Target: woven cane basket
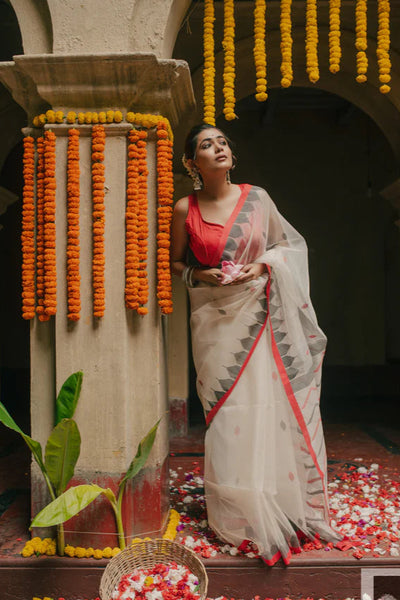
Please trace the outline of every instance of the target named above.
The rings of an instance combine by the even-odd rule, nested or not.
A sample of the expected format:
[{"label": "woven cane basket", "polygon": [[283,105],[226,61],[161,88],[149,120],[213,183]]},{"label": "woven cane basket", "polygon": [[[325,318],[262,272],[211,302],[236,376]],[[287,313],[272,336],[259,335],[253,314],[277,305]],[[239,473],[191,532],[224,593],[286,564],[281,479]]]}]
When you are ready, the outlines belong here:
[{"label": "woven cane basket", "polygon": [[154,540],[134,543],[126,548],[110,560],[103,574],[100,584],[100,596],[101,600],[110,600],[113,592],[123,576],[132,572],[136,569],[144,569],[151,568],[160,563],[166,564],[175,561],[177,564],[185,566],[198,578],[199,586],[197,592],[202,600],[206,600],[208,582],[208,578],[203,564],[196,554],[181,544],[162,539],[152,539]]}]

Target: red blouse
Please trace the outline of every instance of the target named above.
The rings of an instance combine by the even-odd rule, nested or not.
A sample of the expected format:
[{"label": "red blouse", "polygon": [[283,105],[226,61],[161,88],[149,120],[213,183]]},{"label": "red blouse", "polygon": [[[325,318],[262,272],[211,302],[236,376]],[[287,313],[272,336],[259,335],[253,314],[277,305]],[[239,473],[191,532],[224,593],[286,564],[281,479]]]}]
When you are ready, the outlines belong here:
[{"label": "red blouse", "polygon": [[241,193],[236,205],[230,217],[225,225],[205,221],[202,216],[199,208],[196,194],[189,195],[189,206],[188,213],[185,224],[189,237],[189,246],[196,258],[202,266],[216,267],[220,262],[223,251],[230,231],[246,199],[251,186],[248,184],[238,184],[241,189]]}]

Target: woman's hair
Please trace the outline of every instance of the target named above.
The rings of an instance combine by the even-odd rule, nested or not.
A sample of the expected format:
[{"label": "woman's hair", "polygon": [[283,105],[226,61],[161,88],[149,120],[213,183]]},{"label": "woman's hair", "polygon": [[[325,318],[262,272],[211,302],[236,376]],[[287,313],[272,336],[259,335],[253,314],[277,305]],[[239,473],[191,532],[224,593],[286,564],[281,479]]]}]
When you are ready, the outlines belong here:
[{"label": "woman's hair", "polygon": [[194,159],[197,145],[197,140],[200,133],[205,130],[211,128],[220,130],[226,140],[233,154],[234,154],[234,146],[231,140],[227,137],[225,133],[218,128],[213,125],[205,123],[200,123],[202,124],[196,125],[192,128],[187,136],[185,143],[184,150],[184,155],[186,159]]}]

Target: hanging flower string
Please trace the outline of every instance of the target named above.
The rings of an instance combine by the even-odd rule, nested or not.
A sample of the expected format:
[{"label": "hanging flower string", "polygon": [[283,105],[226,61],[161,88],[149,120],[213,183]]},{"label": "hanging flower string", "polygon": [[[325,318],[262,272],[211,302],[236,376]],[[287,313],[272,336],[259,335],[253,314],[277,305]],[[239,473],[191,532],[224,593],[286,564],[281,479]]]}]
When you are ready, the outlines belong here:
[{"label": "hanging flower string", "polygon": [[168,132],[165,122],[160,122],[157,126],[157,192],[159,205],[157,210],[158,218],[157,249],[157,295],[159,305],[163,314],[168,314],[172,312],[172,287],[170,267],[170,228],[172,215],[173,187],[172,157],[173,155],[172,142],[168,137]]},{"label": "hanging flower string", "polygon": [[215,19],[214,10],[214,0],[205,0],[204,3],[203,47],[204,57],[203,83],[204,87],[204,122],[215,126],[215,69],[214,46],[214,23]]},{"label": "hanging flower string", "polygon": [[341,0],[330,0],[329,9],[329,68],[330,72],[335,74],[340,70],[341,50],[340,40],[341,36],[340,26],[340,22]]},{"label": "hanging flower string", "polygon": [[139,155],[137,147],[138,135],[138,130],[132,129],[128,135],[128,155],[127,178],[126,228],[125,275],[126,273],[125,286],[125,307],[132,310],[137,310],[139,304],[138,300],[139,288],[139,244],[138,240],[139,224],[138,191],[139,186],[138,179],[138,159]]},{"label": "hanging flower string", "polygon": [[224,38],[222,43],[224,51],[224,70],[223,77],[224,83],[223,92],[225,103],[223,110],[226,120],[232,120],[236,118],[235,109],[235,43],[234,45],[235,36],[234,0],[224,0]]},{"label": "hanging flower string", "polygon": [[37,160],[36,183],[36,196],[37,200],[36,215],[36,291],[37,303],[36,312],[40,321],[47,321],[50,317],[44,311],[44,179],[45,175],[44,158],[44,139],[42,136],[37,138]]},{"label": "hanging flower string", "polygon": [[57,305],[57,288],[56,265],[56,180],[55,172],[56,166],[56,136],[50,129],[44,133],[44,163],[45,167],[44,178],[44,303],[44,313],[48,316],[56,315]]},{"label": "hanging flower string", "polygon": [[[172,311],[171,275],[169,261],[169,231],[172,213],[173,180],[172,169],[173,133],[168,119],[159,115],[128,112],[124,118],[121,112],[109,110],[102,113],[76,113],[71,111],[65,115],[60,111],[48,111],[34,118],[34,126],[41,127],[50,122],[73,124],[84,119],[85,124],[96,123],[92,128],[92,186],[93,208],[93,259],[92,264],[94,311],[94,317],[103,317],[105,308],[105,263],[104,240],[105,218],[105,170],[104,166],[105,130],[102,122],[120,122],[124,119],[139,129],[132,130],[129,135],[127,204],[126,213],[126,276],[125,301],[127,308],[134,309],[140,314],[146,314],[149,288],[147,273],[148,233],[147,178],[147,129],[157,127],[158,221],[157,246],[158,272],[157,295],[161,311],[166,314]],[[42,161],[38,160],[38,208],[41,200],[40,186],[43,182],[43,236],[40,229],[40,218],[38,218],[38,240],[43,239],[43,284],[39,280],[38,294],[43,296],[42,308],[37,308],[40,320],[47,320],[56,310],[55,231],[55,135],[50,131],[46,131]],[[69,132],[67,169],[68,173],[67,194],[67,267],[68,319],[78,321],[80,314],[79,182],[79,130],[72,128]],[[25,285],[24,292],[26,318],[32,318],[35,312],[34,245],[29,250],[33,257],[32,269],[27,247],[34,242],[34,188],[29,181],[29,166],[34,169],[34,154],[29,155],[29,139],[24,143],[26,147],[26,207],[23,232]],[[41,264],[39,251],[38,266],[39,277]],[[28,275],[34,283],[28,286]],[[41,178],[41,164],[45,172]],[[32,305],[33,297],[33,309],[29,312],[28,307]],[[33,209],[29,210],[29,202]]]},{"label": "hanging flower string", "polygon": [[281,83],[282,87],[287,88],[291,85],[293,78],[292,55],[292,49],[293,43],[291,29],[292,31],[291,18],[291,12],[292,0],[281,0],[281,16],[280,21],[281,43],[281,52],[282,56],[281,69]]},{"label": "hanging flower string", "polygon": [[138,215],[139,219],[138,238],[139,263],[138,278],[138,305],[137,312],[142,315],[147,314],[148,310],[145,305],[148,300],[148,292],[147,261],[148,239],[148,212],[147,189],[147,177],[148,173],[146,160],[147,154],[146,142],[147,136],[147,131],[143,130],[137,131],[138,167]]},{"label": "hanging flower string", "polygon": [[356,33],[356,39],[355,44],[357,52],[357,71],[356,82],[363,83],[367,81],[367,77],[366,75],[368,67],[368,60],[366,52],[367,48],[367,0],[357,0],[355,11]]},{"label": "hanging flower string", "polygon": [[310,82],[315,83],[319,80],[318,46],[318,32],[317,9],[317,0],[307,0],[306,5],[306,68]]},{"label": "hanging flower string", "polygon": [[383,93],[388,93],[392,88],[388,85],[391,80],[391,64],[389,52],[390,50],[390,0],[378,0],[378,22],[377,45],[377,55],[379,74],[379,81],[381,82],[380,91]]},{"label": "hanging flower string", "polygon": [[265,34],[266,21],[265,17],[266,9],[266,4],[265,0],[255,0],[254,17],[254,47],[253,51],[256,71],[256,92],[255,96],[256,100],[261,102],[266,100],[268,98],[267,89],[266,69],[267,63],[266,55]]},{"label": "hanging flower string", "polygon": [[24,149],[23,162],[23,177],[24,181],[23,192],[22,219],[22,230],[21,234],[22,250],[22,315],[24,319],[32,319],[35,315],[35,241],[34,237],[35,221],[34,186],[35,162],[35,146],[33,137],[27,135],[23,142]]},{"label": "hanging flower string", "polygon": [[104,161],[105,139],[105,130],[103,125],[95,125],[92,129],[92,191],[93,213],[93,251],[92,270],[93,292],[93,315],[98,318],[104,317],[105,308],[105,255],[104,244],[105,222],[105,206],[104,202],[105,196],[105,172]]},{"label": "hanging flower string", "polygon": [[80,231],[79,224],[80,194],[79,142],[80,131],[72,127],[68,132],[67,169],[67,291],[68,319],[75,321],[79,320],[80,316],[81,303],[80,294],[80,250],[79,235]]}]

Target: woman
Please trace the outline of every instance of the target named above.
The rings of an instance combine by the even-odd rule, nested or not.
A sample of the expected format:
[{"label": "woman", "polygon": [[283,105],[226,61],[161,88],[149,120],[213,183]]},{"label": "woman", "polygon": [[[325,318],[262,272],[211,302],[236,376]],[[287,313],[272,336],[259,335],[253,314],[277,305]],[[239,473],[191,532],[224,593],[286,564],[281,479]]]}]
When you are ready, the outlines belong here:
[{"label": "woman", "polygon": [[267,565],[273,565],[281,556],[287,565],[292,552],[300,552],[297,531],[312,538],[317,533],[325,540],[339,539],[329,525],[325,447],[319,409],[320,377],[326,339],[319,327],[309,298],[307,250],[304,240],[282,217],[264,189],[246,184],[231,184],[229,174],[235,162],[230,141],[221,131],[205,123],[192,129],[186,141],[184,163],[193,179],[196,193],[179,200],[175,205],[172,228],[172,269],[189,286],[193,353],[197,376],[197,388],[209,426],[205,437],[205,489],[209,523],[220,538],[237,546],[252,540]]}]

